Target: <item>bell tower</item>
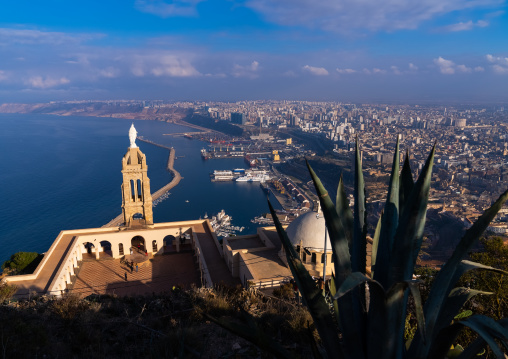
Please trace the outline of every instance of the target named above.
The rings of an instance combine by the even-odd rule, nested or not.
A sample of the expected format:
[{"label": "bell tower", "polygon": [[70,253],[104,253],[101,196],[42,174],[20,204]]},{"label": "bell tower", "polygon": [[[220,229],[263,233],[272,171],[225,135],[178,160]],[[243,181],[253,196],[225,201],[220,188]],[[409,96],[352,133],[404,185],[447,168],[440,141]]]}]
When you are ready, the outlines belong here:
[{"label": "bell tower", "polygon": [[137,132],[132,124],[129,132],[130,146],[127,151],[122,160],[122,172],[123,176],[122,191],[122,209],[125,226],[130,227],[134,225],[153,225],[152,197],[150,191],[150,182],[147,173],[146,157],[135,144]]}]

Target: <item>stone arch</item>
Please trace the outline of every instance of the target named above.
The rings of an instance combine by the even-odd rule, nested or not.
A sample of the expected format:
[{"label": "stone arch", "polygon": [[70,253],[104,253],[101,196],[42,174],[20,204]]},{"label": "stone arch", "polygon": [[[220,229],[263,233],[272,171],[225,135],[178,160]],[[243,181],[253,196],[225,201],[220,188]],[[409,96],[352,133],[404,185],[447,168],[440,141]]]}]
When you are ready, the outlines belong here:
[{"label": "stone arch", "polygon": [[100,242],[100,248],[102,252],[106,255],[112,256],[112,246],[111,242],[105,240]]},{"label": "stone arch", "polygon": [[176,237],[172,235],[168,235],[163,238],[163,244],[165,253],[166,252],[171,252],[175,249],[173,249],[173,244],[176,243]]},{"label": "stone arch", "polygon": [[86,251],[86,253],[90,254],[94,254],[93,253],[95,249],[95,245],[93,243],[89,242],[87,242],[83,243],[83,244]]},{"label": "stone arch", "polygon": [[135,248],[143,251],[146,249],[145,240],[142,236],[137,235],[131,239],[131,246]]}]

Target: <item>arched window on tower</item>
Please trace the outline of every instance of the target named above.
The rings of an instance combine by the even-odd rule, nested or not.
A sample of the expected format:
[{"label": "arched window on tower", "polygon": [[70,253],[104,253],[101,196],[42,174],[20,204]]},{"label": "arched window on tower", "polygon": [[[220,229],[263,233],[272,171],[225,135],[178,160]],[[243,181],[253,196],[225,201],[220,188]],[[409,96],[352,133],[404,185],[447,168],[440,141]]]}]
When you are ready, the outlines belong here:
[{"label": "arched window on tower", "polygon": [[135,201],[135,191],[134,180],[130,180],[130,184],[131,194],[132,201]]},{"label": "arched window on tower", "polygon": [[142,201],[142,188],[141,181],[139,178],[137,181],[137,195],[139,200]]},{"label": "arched window on tower", "polygon": [[153,240],[152,245],[152,249],[155,254],[158,250],[157,241],[155,240]]},{"label": "arched window on tower", "polygon": [[119,245],[119,255],[123,256],[124,254],[124,250],[123,245],[121,242]]},{"label": "arched window on tower", "polygon": [[312,263],[316,263],[316,254],[314,251],[312,254],[311,261]]}]

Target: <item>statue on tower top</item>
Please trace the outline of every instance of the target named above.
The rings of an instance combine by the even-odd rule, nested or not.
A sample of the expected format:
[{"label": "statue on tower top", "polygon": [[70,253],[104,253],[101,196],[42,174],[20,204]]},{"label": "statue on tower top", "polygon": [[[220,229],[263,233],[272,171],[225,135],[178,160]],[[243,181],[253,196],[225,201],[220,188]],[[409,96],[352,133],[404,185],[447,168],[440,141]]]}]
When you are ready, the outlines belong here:
[{"label": "statue on tower top", "polygon": [[132,124],[129,131],[130,147],[131,148],[137,148],[137,146],[135,143],[135,141],[137,136],[137,132],[135,128],[133,122]]}]

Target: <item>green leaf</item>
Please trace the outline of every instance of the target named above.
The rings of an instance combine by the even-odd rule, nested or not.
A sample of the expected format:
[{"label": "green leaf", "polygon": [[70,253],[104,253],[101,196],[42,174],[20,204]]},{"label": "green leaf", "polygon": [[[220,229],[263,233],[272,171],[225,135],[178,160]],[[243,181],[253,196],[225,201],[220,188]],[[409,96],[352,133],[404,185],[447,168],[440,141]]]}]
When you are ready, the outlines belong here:
[{"label": "green leaf", "polygon": [[335,299],[339,299],[354,289],[361,285],[365,283],[369,283],[369,285],[373,285],[377,286],[382,289],[383,289],[382,285],[378,282],[372,279],[364,274],[360,272],[352,272],[346,279],[336,292],[333,298]]},{"label": "green leaf", "polygon": [[[332,297],[332,299],[335,295],[337,290],[335,283],[335,277],[332,273],[332,277],[330,281],[329,282],[329,288],[330,294]],[[334,312],[337,322],[340,323],[339,310],[337,300],[333,299],[332,302]]]},{"label": "green leaf", "polygon": [[[335,261],[334,262],[336,281],[336,285],[340,287],[351,272],[351,256],[345,231],[339,218],[335,207],[326,190],[308,162],[307,166],[319,197],[321,206],[330,238]],[[362,328],[364,321],[364,315],[361,303],[366,303],[364,298],[351,293],[343,298],[338,303],[340,320],[338,325],[342,328],[344,352],[348,356],[353,356],[360,359],[364,356],[363,350],[364,346],[362,342],[366,339],[362,336]]]},{"label": "green leaf", "polygon": [[[462,359],[476,359],[478,355],[485,353],[485,349],[486,343],[484,339],[480,336],[478,338],[465,348],[464,352],[457,358]],[[497,323],[503,327],[503,328],[508,329],[508,318],[497,320]]]},{"label": "green leaf", "polygon": [[339,217],[341,221],[348,241],[348,245],[350,249],[352,248],[353,232],[353,224],[354,226],[353,214],[350,208],[349,203],[344,187],[343,181],[343,177],[341,174],[337,190],[336,201],[336,210]]},{"label": "green leaf", "polygon": [[379,265],[374,278],[382,284],[385,288],[389,288],[393,282],[390,281],[390,269],[392,250],[394,245],[395,235],[398,227],[399,217],[399,140],[397,135],[397,140],[392,165],[392,169],[386,202],[383,215],[379,240],[376,257],[376,261]]},{"label": "green leaf", "polygon": [[[459,277],[469,265],[467,260],[465,264],[461,261],[468,253],[508,198],[508,189],[498,199],[494,204],[481,215],[471,228],[468,229],[456,248],[451,257],[439,272],[436,277],[424,307],[426,318],[427,329],[429,338],[435,338],[442,327],[438,324],[445,301]],[[414,339],[410,349],[410,353],[421,352],[425,357],[428,356],[429,347],[424,345]]]},{"label": "green leaf", "polygon": [[269,200],[268,202],[269,207],[277,232],[285,250],[288,264],[306,305],[313,319],[317,329],[327,353],[330,358],[344,358],[338,341],[337,328],[332,318],[328,305],[325,300],[316,284],[306,269],[295,250],[281,224]]},{"label": "green leaf", "polygon": [[412,176],[409,160],[409,154],[407,150],[402,170],[400,175],[399,194],[399,217],[404,209],[407,200],[408,200],[412,190],[414,186],[414,182]]},{"label": "green leaf", "polygon": [[458,325],[463,325],[468,327],[478,333],[487,343],[498,359],[499,358],[503,359],[506,358],[500,347],[496,343],[495,339],[498,339],[508,350],[508,329],[504,328],[501,324],[488,317],[480,315],[476,315],[455,323]]},{"label": "green leaf", "polygon": [[317,193],[319,197],[321,206],[330,238],[333,252],[335,256],[334,266],[337,283],[339,287],[351,272],[351,262],[346,233],[342,225],[342,222],[338,216],[336,209],[326,190],[308,162],[306,162]]},{"label": "green leaf", "polygon": [[416,257],[420,249],[423,237],[431,178],[435,149],[435,144],[431,151],[419,177],[405,205],[404,211],[401,215],[401,219],[395,235],[394,245],[392,250],[390,268],[391,273],[390,280],[394,283],[412,279]]},{"label": "green leaf", "polygon": [[356,271],[364,273],[366,272],[366,249],[367,243],[366,239],[367,231],[367,224],[366,222],[367,214],[365,206],[366,204],[365,187],[362,169],[362,164],[358,138],[356,139],[355,156],[355,170],[354,193],[355,204],[354,209],[354,225],[353,238],[351,250],[351,267],[352,271]]},{"label": "green leaf", "polygon": [[375,274],[375,266],[377,259],[377,254],[379,242],[380,230],[381,230],[382,218],[384,213],[383,209],[380,214],[373,238],[372,248],[371,261],[371,277],[374,278]]}]

